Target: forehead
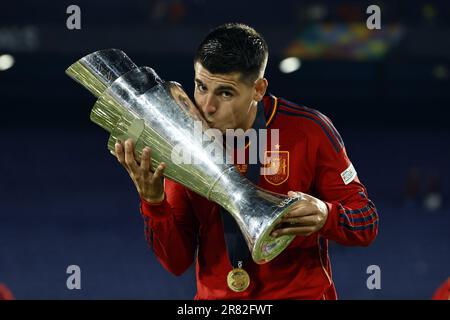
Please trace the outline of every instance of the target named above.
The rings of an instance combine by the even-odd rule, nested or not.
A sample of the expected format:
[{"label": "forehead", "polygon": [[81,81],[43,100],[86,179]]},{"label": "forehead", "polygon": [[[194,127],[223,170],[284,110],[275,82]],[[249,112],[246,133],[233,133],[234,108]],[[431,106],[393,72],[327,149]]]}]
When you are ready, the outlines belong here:
[{"label": "forehead", "polygon": [[212,86],[219,85],[230,85],[236,87],[241,87],[244,83],[241,78],[241,72],[235,72],[224,74],[218,74],[210,73],[200,62],[196,62],[194,66],[195,74],[195,79],[200,81],[205,84],[214,85]]}]

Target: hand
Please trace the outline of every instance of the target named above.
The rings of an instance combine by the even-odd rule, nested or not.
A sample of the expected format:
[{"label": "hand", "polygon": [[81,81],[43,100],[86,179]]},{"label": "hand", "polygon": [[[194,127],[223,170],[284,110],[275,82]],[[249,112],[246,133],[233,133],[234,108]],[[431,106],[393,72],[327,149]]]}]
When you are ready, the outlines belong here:
[{"label": "hand", "polygon": [[315,232],[319,231],[325,224],[328,216],[328,207],[324,202],[314,197],[304,193],[290,191],[288,194],[289,197],[301,197],[302,199],[297,201],[291,208],[289,212],[283,216],[280,224],[276,227],[272,233],[272,236],[276,237],[284,235],[293,235],[308,236]]},{"label": "hand", "polygon": [[136,162],[134,154],[134,147],[132,139],[127,139],[125,142],[125,149],[121,142],[116,142],[115,147],[115,153],[118,160],[124,167],[127,171],[132,179],[141,198],[150,203],[157,203],[164,200],[164,193],[163,174],[165,167],[165,163],[160,163],[159,165],[153,173],[151,169],[151,162],[150,149],[149,147],[145,147],[142,152],[141,162],[140,165]]}]

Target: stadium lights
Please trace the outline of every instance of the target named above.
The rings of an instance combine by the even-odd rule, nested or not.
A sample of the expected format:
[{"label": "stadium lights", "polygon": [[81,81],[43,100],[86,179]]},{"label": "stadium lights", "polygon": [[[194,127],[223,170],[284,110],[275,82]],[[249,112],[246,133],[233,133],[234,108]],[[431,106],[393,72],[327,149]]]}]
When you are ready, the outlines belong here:
[{"label": "stadium lights", "polygon": [[4,71],[10,68],[14,65],[14,58],[12,55],[6,54],[2,54],[4,55],[0,55],[0,71]]},{"label": "stadium lights", "polygon": [[301,66],[301,60],[296,57],[289,57],[284,59],[280,62],[279,67],[280,71],[284,73],[291,73],[297,71]]}]

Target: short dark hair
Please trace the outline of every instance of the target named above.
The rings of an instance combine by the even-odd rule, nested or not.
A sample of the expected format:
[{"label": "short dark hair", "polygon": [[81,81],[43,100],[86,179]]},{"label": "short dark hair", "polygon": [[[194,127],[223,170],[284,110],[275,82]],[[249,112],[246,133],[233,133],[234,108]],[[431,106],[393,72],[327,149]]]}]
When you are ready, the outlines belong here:
[{"label": "short dark hair", "polygon": [[199,45],[195,55],[194,62],[200,62],[202,66],[212,73],[225,74],[235,72],[241,72],[243,79],[252,81],[256,80],[268,57],[268,46],[262,35],[252,28],[244,24],[238,23],[227,23],[212,30]]}]

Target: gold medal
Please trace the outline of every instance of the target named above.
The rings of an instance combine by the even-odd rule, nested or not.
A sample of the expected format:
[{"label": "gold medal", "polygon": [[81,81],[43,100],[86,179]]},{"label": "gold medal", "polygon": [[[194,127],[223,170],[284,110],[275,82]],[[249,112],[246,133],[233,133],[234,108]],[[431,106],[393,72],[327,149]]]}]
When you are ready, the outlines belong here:
[{"label": "gold medal", "polygon": [[227,280],[228,287],[235,292],[241,292],[245,291],[248,287],[250,283],[250,279],[249,275],[245,270],[241,268],[242,264],[243,263],[239,263],[238,268],[234,268],[228,273]]}]

